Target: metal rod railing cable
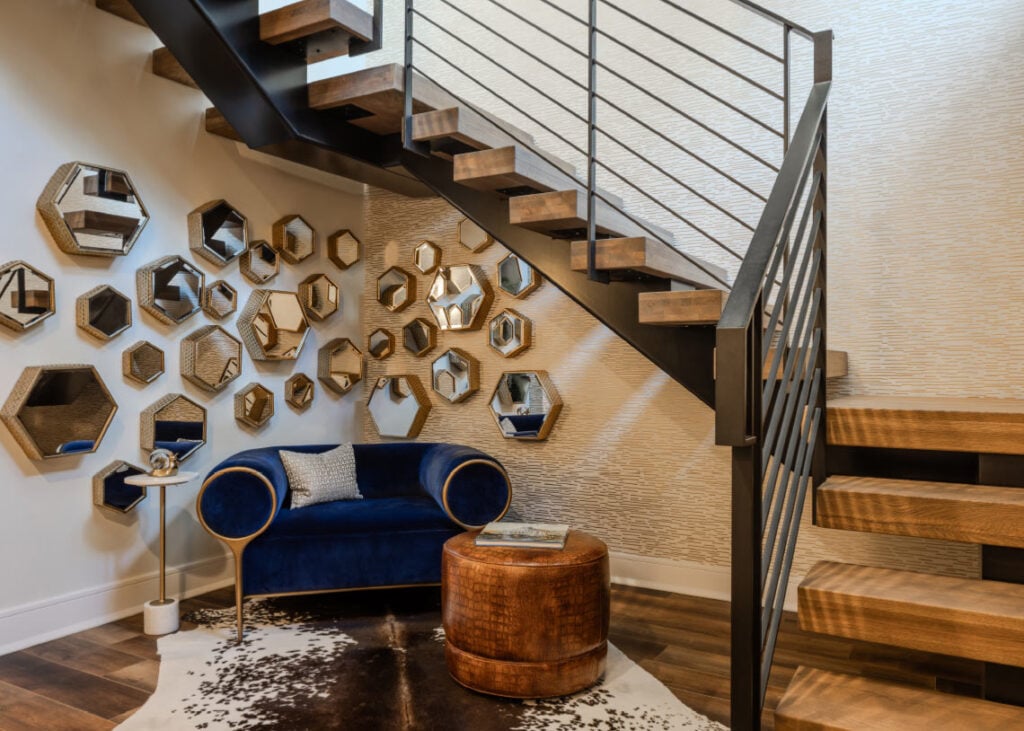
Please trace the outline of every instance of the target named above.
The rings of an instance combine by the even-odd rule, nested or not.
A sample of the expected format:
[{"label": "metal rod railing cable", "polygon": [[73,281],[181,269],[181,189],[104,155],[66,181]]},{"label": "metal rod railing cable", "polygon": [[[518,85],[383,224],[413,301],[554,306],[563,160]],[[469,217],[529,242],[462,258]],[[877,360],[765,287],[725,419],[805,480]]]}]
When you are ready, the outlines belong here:
[{"label": "metal rod railing cable", "polygon": [[536,31],[556,42],[571,52],[585,58],[588,55],[571,44],[541,26],[523,15],[500,3],[495,0],[487,0],[485,1],[511,15],[531,28]]},{"label": "metal rod railing cable", "polygon": [[794,31],[808,40],[815,40],[816,33],[799,24],[795,23],[780,15],[748,0],[730,0],[735,4],[763,17],[781,26],[788,26]]},{"label": "metal rod railing cable", "polygon": [[587,21],[584,20],[554,3],[550,0],[537,0],[552,9],[571,19],[584,26],[587,26]]},{"label": "metal rod railing cable", "polygon": [[770,52],[759,45],[719,25],[696,13],[679,5],[671,0],[659,0],[660,2],[709,27],[779,63],[783,63],[783,59],[777,55]]}]

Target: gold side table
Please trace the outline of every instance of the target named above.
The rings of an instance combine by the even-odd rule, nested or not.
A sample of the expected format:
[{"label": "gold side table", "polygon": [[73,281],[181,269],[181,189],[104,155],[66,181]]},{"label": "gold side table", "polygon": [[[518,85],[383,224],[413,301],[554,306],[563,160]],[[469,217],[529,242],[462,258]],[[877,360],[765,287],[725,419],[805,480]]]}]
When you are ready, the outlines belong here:
[{"label": "gold side table", "polygon": [[124,480],[125,484],[144,487],[160,487],[160,594],[159,599],[147,602],[144,607],[144,632],[148,635],[164,635],[178,631],[180,620],[178,598],[167,598],[166,589],[166,486],[186,484],[197,476],[197,472],[177,472],[176,474],[165,476],[155,476],[147,474],[132,475]]}]

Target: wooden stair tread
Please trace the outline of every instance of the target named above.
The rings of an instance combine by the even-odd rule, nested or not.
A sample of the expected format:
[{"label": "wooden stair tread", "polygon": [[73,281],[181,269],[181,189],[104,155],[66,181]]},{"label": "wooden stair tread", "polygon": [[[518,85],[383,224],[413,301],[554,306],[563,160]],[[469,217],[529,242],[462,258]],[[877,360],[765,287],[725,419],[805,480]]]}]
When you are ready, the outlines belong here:
[{"label": "wooden stair tread", "polygon": [[[828,349],[826,353],[826,379],[845,377],[848,375],[848,352]],[[762,378],[768,379],[771,371],[771,365],[774,358],[775,348],[769,348],[768,355],[763,366]],[[779,363],[776,378],[783,378],[785,374],[785,360],[783,356]]]},{"label": "wooden stair tread", "polygon": [[828,443],[835,445],[1024,455],[1024,400],[1002,399],[944,398],[886,396],[854,396],[834,399],[829,402],[827,425]]},{"label": "wooden stair tread", "polygon": [[129,0],[96,0],[95,4],[98,9],[105,11],[142,26],[148,27],[148,24],[136,10]]},{"label": "wooden stair tread", "polygon": [[152,54],[152,72],[156,75],[195,89],[200,88],[166,47],[161,47],[154,50]]},{"label": "wooden stair tread", "polygon": [[487,115],[464,105],[413,114],[413,140],[420,142],[430,142],[435,148],[435,153],[449,158],[468,150],[483,150],[512,146],[518,143],[534,144],[533,136],[503,121],[500,126]]},{"label": "wooden stair tread", "polygon": [[972,543],[1024,548],[1024,489],[1008,487],[833,475],[817,489],[817,525],[829,528],[921,537]]},{"label": "wooden stair tread", "polygon": [[[667,326],[712,325],[717,324],[728,296],[725,291],[714,289],[705,290],[648,292],[639,294],[639,320],[640,324]],[[584,248],[584,271],[586,267],[586,253]],[[602,263],[599,255],[598,264]]]},{"label": "wooden stair tread", "polygon": [[[685,281],[692,272],[693,266],[681,253],[658,239],[646,237],[600,239],[596,241],[596,266],[601,271],[634,271],[669,280]],[[645,296],[682,295],[692,301],[716,297],[712,293],[719,290],[698,290],[693,291],[641,293],[640,298],[640,316],[643,323]],[[571,245],[571,268],[576,271],[587,271],[588,241],[574,241]],[[657,297],[653,300],[658,303],[662,302],[663,297]]]},{"label": "wooden stair tread", "polygon": [[272,45],[300,43],[308,64],[347,54],[349,42],[353,39],[368,41],[373,37],[373,16],[345,0],[303,0],[260,15],[260,35],[262,40]]},{"label": "wooden stair tread", "polygon": [[453,179],[460,184],[480,190],[497,191],[512,189],[533,189],[522,191],[535,193],[567,189],[580,186],[573,178],[576,173],[574,166],[553,156],[542,156],[521,145],[513,144],[500,147],[455,155],[454,162]]},{"label": "wooden stair tread", "polygon": [[[528,229],[550,234],[559,238],[579,238],[579,233],[587,228],[587,197],[585,193],[574,189],[562,190],[514,197],[509,202],[510,222]],[[597,203],[597,231],[601,234],[618,237],[633,237],[650,235],[624,215],[599,199]],[[671,233],[652,224],[648,224],[653,234],[667,242],[671,242],[675,239]]]},{"label": "wooden stair tread", "polygon": [[976,579],[970,579],[830,562],[818,562],[799,587],[799,621],[801,629],[842,637],[1008,665],[1024,666],[1024,585]]},{"label": "wooden stair tread", "polygon": [[953,731],[975,729],[1024,730],[1024,708],[899,684],[840,673],[799,667],[775,712],[775,731]]}]

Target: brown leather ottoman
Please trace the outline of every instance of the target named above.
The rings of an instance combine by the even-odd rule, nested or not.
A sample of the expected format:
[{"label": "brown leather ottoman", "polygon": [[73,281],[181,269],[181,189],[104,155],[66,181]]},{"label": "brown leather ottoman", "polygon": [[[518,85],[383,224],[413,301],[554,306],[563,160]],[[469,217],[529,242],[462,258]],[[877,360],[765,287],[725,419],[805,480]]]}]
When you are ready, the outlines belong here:
[{"label": "brown leather ottoman", "polygon": [[570,531],[564,550],[475,546],[476,532],[463,533],[448,540],[443,550],[442,569],[443,623],[446,635],[446,662],[453,679],[474,691],[514,698],[540,698],[570,694],[592,685],[604,673],[609,622],[610,587],[608,553],[603,541],[578,531]]}]

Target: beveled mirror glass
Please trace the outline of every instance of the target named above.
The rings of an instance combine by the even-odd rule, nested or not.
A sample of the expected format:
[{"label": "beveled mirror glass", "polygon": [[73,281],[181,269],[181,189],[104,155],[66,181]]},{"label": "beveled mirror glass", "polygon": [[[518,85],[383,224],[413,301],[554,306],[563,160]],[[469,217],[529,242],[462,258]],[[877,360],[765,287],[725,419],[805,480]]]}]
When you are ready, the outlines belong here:
[{"label": "beveled mirror glass", "polygon": [[512,296],[518,298],[524,298],[538,288],[542,279],[531,266],[514,254],[510,253],[499,262],[497,269],[499,288]]},{"label": "beveled mirror glass", "polygon": [[142,384],[151,383],[164,373],[165,366],[164,353],[160,348],[147,341],[138,341],[122,353],[122,371],[124,376]]},{"label": "beveled mirror glass", "polygon": [[241,257],[239,265],[241,273],[250,281],[256,284],[263,284],[271,280],[279,273],[280,265],[278,254],[269,243],[263,240],[258,240],[251,243]]},{"label": "beveled mirror glass", "polygon": [[105,434],[118,408],[115,401],[94,367],[89,365],[30,366],[23,371],[0,412],[0,417],[15,439],[31,459],[46,459],[94,452]]},{"label": "beveled mirror glass", "polygon": [[345,270],[360,260],[361,256],[361,242],[348,230],[340,230],[328,237],[328,257],[340,270]]},{"label": "beveled mirror glass", "polygon": [[436,347],[437,337],[437,329],[434,324],[423,318],[416,318],[403,327],[402,336],[404,347],[416,357],[424,356]]},{"label": "beveled mirror glass", "polygon": [[425,274],[431,273],[439,266],[442,253],[440,248],[431,242],[424,240],[417,245],[414,250],[414,266],[420,273]]},{"label": "beveled mirror glass", "polygon": [[140,413],[141,448],[147,452],[160,448],[168,450],[175,454],[180,462],[185,461],[206,443],[207,434],[206,430],[207,420],[206,409],[184,395],[171,393],[165,396]]},{"label": "beveled mirror glass", "polygon": [[237,326],[243,342],[253,360],[295,360],[300,353],[309,332],[309,324],[297,295],[291,292],[258,289],[253,291],[237,320]]},{"label": "beveled mirror glass", "polygon": [[110,340],[129,328],[132,324],[131,301],[128,297],[109,285],[99,285],[76,299],[76,320],[77,326],[92,336],[101,340]]},{"label": "beveled mirror glass", "polygon": [[315,384],[309,377],[302,373],[296,373],[285,382],[285,401],[299,412],[304,411],[312,405],[315,394]]},{"label": "beveled mirror glass", "polygon": [[419,434],[431,408],[429,399],[418,378],[413,375],[397,375],[378,379],[370,396],[367,408],[380,437],[413,438]]},{"label": "beveled mirror glass", "polygon": [[237,309],[237,291],[229,284],[223,280],[217,280],[205,286],[203,294],[202,308],[209,316],[215,319],[225,319]]},{"label": "beveled mirror glass", "polygon": [[321,348],[318,354],[318,378],[326,387],[339,394],[347,394],[364,376],[364,365],[362,353],[348,338],[337,338],[330,341]]},{"label": "beveled mirror glass", "polygon": [[460,220],[457,228],[458,238],[461,244],[475,253],[481,251],[494,242],[493,238],[479,226],[468,218]]},{"label": "beveled mirror glass", "polygon": [[377,301],[391,312],[398,312],[403,310],[413,302],[416,296],[416,279],[399,267],[391,267],[377,279]]},{"label": "beveled mirror glass", "polygon": [[207,203],[191,212],[188,217],[189,246],[193,253],[205,259],[216,266],[223,266],[237,259],[248,248],[248,220],[225,200],[216,200]]},{"label": "beveled mirror glass", "polygon": [[301,282],[298,289],[298,294],[302,305],[309,317],[317,321],[323,321],[338,311],[340,304],[340,294],[338,286],[325,274],[313,274]]},{"label": "beveled mirror glass", "polygon": [[0,324],[16,331],[23,331],[32,327],[54,314],[55,308],[54,283],[51,278],[22,261],[12,261],[0,267]]},{"label": "beveled mirror glass", "polygon": [[127,172],[79,162],[71,162],[63,165],[57,170],[37,202],[37,208],[59,248],[66,253],[110,257],[128,254],[149,220],[149,216]]},{"label": "beveled mirror glass", "polygon": [[543,371],[503,372],[491,398],[490,408],[495,421],[504,437],[525,440],[542,440],[547,438],[562,408],[562,402],[547,373]]},{"label": "beveled mirror glass", "polygon": [[274,397],[272,391],[257,383],[250,383],[234,396],[234,412],[236,420],[253,428],[260,428],[270,421],[274,413]]},{"label": "beveled mirror glass", "polygon": [[218,325],[207,325],[192,332],[181,341],[181,376],[203,390],[214,392],[220,391],[241,375],[242,361],[242,347],[240,342]]},{"label": "beveled mirror glass", "polygon": [[440,329],[444,331],[477,330],[482,324],[493,297],[491,288],[477,269],[470,265],[441,266],[435,277],[427,298],[427,303]]},{"label": "beveled mirror glass", "polygon": [[288,215],[274,223],[272,229],[272,239],[274,247],[285,261],[291,264],[297,264],[314,254],[316,250],[317,238],[316,232],[308,222],[299,215]]},{"label": "beveled mirror glass", "polygon": [[377,359],[384,359],[393,354],[395,345],[394,336],[387,329],[377,329],[368,336],[367,348],[370,355]]},{"label": "beveled mirror glass", "polygon": [[432,381],[433,389],[443,398],[451,403],[457,403],[466,399],[479,389],[479,364],[477,360],[464,351],[452,347],[432,363]]},{"label": "beveled mirror glass", "polygon": [[206,276],[192,264],[179,256],[167,256],[142,268],[137,273],[137,285],[140,307],[162,322],[172,325],[181,323],[200,310]]},{"label": "beveled mirror glass", "polygon": [[125,485],[125,479],[129,477],[144,474],[145,470],[118,459],[93,476],[93,500],[95,505],[109,511],[122,514],[128,513],[140,504],[146,497],[147,491],[144,486]]},{"label": "beveled mirror glass", "polygon": [[492,319],[489,326],[488,341],[491,347],[505,357],[513,357],[528,349],[532,344],[532,322],[514,310],[506,309]]}]

